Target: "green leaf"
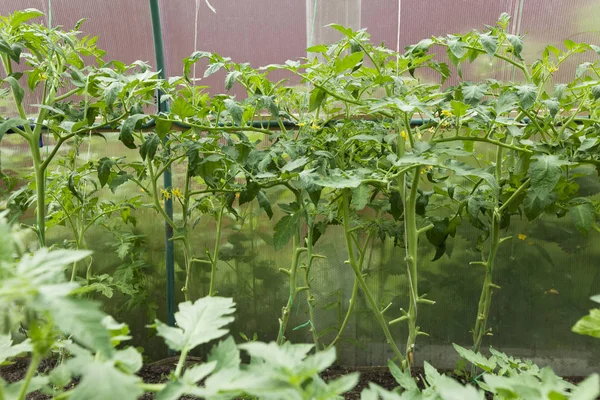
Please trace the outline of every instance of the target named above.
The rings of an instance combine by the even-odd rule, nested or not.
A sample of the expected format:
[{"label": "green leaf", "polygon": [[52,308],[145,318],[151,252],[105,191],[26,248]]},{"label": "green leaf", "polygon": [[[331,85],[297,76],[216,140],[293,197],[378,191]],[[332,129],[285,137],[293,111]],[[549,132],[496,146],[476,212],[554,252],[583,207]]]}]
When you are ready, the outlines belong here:
[{"label": "green leaf", "polygon": [[326,96],[326,93],[318,87],[314,87],[316,88],[313,88],[310,94],[309,101],[309,112],[315,111],[316,109],[320,107],[324,100]]},{"label": "green leaf", "polygon": [[389,360],[388,365],[390,372],[400,387],[407,391],[413,391],[418,390],[417,384],[408,371],[402,371],[393,361]]},{"label": "green leaf", "polygon": [[301,215],[299,211],[290,215],[286,215],[274,226],[273,243],[276,250],[282,249],[296,233],[298,231],[298,227]]},{"label": "green leaf", "polygon": [[466,83],[462,88],[462,92],[465,102],[471,105],[478,105],[485,94],[488,89],[486,85]]},{"label": "green leaf", "polygon": [[600,308],[590,310],[590,315],[586,316],[581,319],[573,326],[572,331],[579,334],[591,336],[595,338],[600,338]]},{"label": "green leaf", "polygon": [[597,86],[593,86],[591,90],[592,95],[594,98],[594,100],[598,100],[600,97],[600,85],[595,85]]},{"label": "green leaf", "polygon": [[130,116],[122,125],[120,130],[119,139],[126,147],[132,149],[136,149],[136,147],[133,135],[133,131],[140,128],[143,120],[149,117],[148,115],[140,114]]},{"label": "green leaf", "polygon": [[230,336],[226,339],[221,341],[212,347],[207,359],[208,362],[216,361],[215,373],[222,369],[237,368],[240,366],[241,360],[238,348],[232,336]]},{"label": "green leaf", "polygon": [[286,163],[281,169],[282,172],[291,172],[305,165],[310,161],[307,157],[301,157]]},{"label": "green leaf", "polygon": [[225,106],[227,110],[230,114],[234,123],[237,127],[242,125],[243,115],[243,109],[238,103],[231,99],[226,99],[224,102]]},{"label": "green leaf", "polygon": [[10,23],[12,28],[18,28],[22,24],[30,20],[35,18],[44,16],[44,13],[34,8],[27,8],[27,9],[15,11],[10,19]]},{"label": "green leaf", "polygon": [[453,346],[460,356],[469,362],[475,365],[485,371],[485,372],[492,373],[496,367],[496,362],[492,359],[488,359],[479,353],[476,353],[470,350],[468,350],[458,345],[453,343]]},{"label": "green leaf", "polygon": [[484,392],[480,391],[473,386],[469,384],[465,386],[453,379],[442,374],[436,382],[436,390],[442,400],[485,400]]},{"label": "green leaf", "polygon": [[155,156],[160,140],[159,136],[155,134],[149,134],[146,139],[140,148],[139,152],[143,160],[150,159],[148,160],[153,160]]},{"label": "green leaf", "polygon": [[537,96],[537,90],[538,90],[537,86],[530,84],[525,85],[515,86],[517,90],[517,95],[519,98],[519,103],[523,109],[528,109],[532,107],[535,103]]},{"label": "green leaf", "polygon": [[357,52],[349,55],[343,58],[336,60],[335,69],[337,73],[351,69],[355,67],[358,63],[362,62],[364,56],[364,52]]},{"label": "green leaf", "polygon": [[13,129],[18,127],[22,127],[25,125],[29,125],[30,121],[18,118],[10,118],[0,123],[0,140],[1,140],[4,134]]},{"label": "green leaf", "polygon": [[318,45],[312,46],[306,49],[306,52],[309,53],[324,53],[328,51],[328,47],[326,45],[322,44]]},{"label": "green leaf", "polygon": [[495,111],[497,116],[502,114],[509,113],[514,110],[514,108],[518,102],[518,96],[513,92],[505,91],[499,96],[494,106]]},{"label": "green leaf", "polygon": [[351,203],[353,207],[354,207],[356,211],[360,211],[364,209],[368,203],[370,195],[370,190],[368,186],[364,184],[362,184],[352,190],[352,198]]},{"label": "green leaf", "polygon": [[550,114],[553,118],[557,115],[558,112],[560,107],[560,103],[555,99],[549,99],[547,100],[543,100],[543,102],[549,110]]},{"label": "green leaf", "polygon": [[72,336],[75,341],[96,352],[106,355],[112,354],[113,349],[109,332],[103,326],[102,321],[107,315],[101,311],[98,304],[87,300],[68,298],[63,298],[50,295],[42,295],[39,306],[48,310],[52,316],[55,323],[62,331]]},{"label": "green leaf", "polygon": [[390,213],[393,217],[397,221],[402,217],[404,210],[404,206],[400,192],[396,191],[393,191],[390,196]]},{"label": "green leaf", "polygon": [[507,39],[510,43],[513,48],[513,53],[517,58],[522,59],[521,54],[523,47],[523,43],[522,39],[518,36],[510,34],[507,34],[506,37]]},{"label": "green leaf", "polygon": [[234,317],[228,316],[235,311],[235,304],[232,299],[220,297],[206,297],[200,299],[193,303],[189,302],[179,303],[179,310],[175,315],[175,319],[177,323],[177,327],[171,327],[157,320],[156,321],[157,334],[164,338],[170,349],[178,351],[189,351],[201,344],[209,342],[227,334],[228,330],[222,328],[233,321]]},{"label": "green leaf", "polygon": [[217,62],[209,65],[204,74],[204,78],[206,78],[211,75],[215,73],[225,66],[226,65],[222,62]]},{"label": "green leaf", "polygon": [[228,92],[232,87],[233,85],[242,74],[240,71],[232,70],[227,75],[225,79],[225,88]]},{"label": "green leaf", "polygon": [[448,51],[457,59],[460,60],[467,53],[467,49],[464,46],[464,44],[454,37],[453,39],[449,39],[447,42],[448,47]]},{"label": "green leaf", "polygon": [[260,208],[262,208],[270,219],[273,217],[273,212],[269,201],[268,198],[262,190],[258,192],[257,197],[257,198]]},{"label": "green leaf", "polygon": [[322,176],[315,179],[315,183],[319,185],[324,187],[340,189],[345,188],[355,188],[359,186],[361,182],[360,178],[354,175],[349,175],[344,176],[341,172],[336,170],[332,170],[330,175],[326,176]]},{"label": "green leaf", "polygon": [[98,162],[97,173],[98,171],[98,178],[102,188],[105,186],[110,176],[113,165],[115,165],[115,161],[106,157],[102,157]]},{"label": "green leaf", "polygon": [[24,97],[24,90],[23,88],[16,79],[12,76],[7,76],[4,80],[9,83],[12,89],[15,100],[18,106],[20,106]]},{"label": "green leaf", "polygon": [[546,197],[553,191],[561,176],[561,166],[567,164],[554,155],[546,155],[544,154],[537,157],[531,164],[528,172],[531,178],[531,191],[543,199]]},{"label": "green leaf", "polygon": [[595,400],[600,394],[600,376],[597,374],[593,374],[587,378],[577,386],[577,388],[572,391],[569,397],[574,400]]},{"label": "green leaf", "polygon": [[172,113],[180,117],[182,120],[188,117],[193,117],[196,113],[194,109],[190,103],[181,97],[177,97],[171,106],[171,113]]},{"label": "green leaf", "polygon": [[570,215],[572,220],[579,231],[585,234],[591,229],[594,221],[594,207],[589,200],[580,198],[581,199],[575,199],[575,201],[581,201],[581,203],[570,207],[568,212]]},{"label": "green leaf", "polygon": [[135,400],[143,394],[143,390],[137,385],[142,381],[138,376],[127,374],[116,368],[112,363],[95,360],[90,357],[89,362],[80,364],[78,371],[82,378],[81,382],[76,386],[69,398],[72,400],[104,400],[108,399],[131,400]]},{"label": "green leaf", "polygon": [[484,33],[486,34],[480,34],[479,37],[479,41],[486,53],[490,56],[494,56],[497,50],[498,42],[498,41],[497,37],[493,36],[489,33]]},{"label": "green leaf", "polygon": [[166,136],[170,133],[172,125],[172,123],[173,122],[162,119],[158,118],[160,119],[156,119],[156,125],[155,129],[156,133],[161,140],[164,140]]},{"label": "green leaf", "polygon": [[467,111],[470,109],[469,105],[459,101],[453,100],[450,102],[453,113],[454,116],[459,117],[465,116]]},{"label": "green leaf", "polygon": [[18,344],[14,345],[10,334],[5,335],[0,333],[0,366],[10,364],[10,362],[5,362],[9,359],[17,356],[23,353],[31,352],[33,348],[30,339],[26,339],[26,340]]}]

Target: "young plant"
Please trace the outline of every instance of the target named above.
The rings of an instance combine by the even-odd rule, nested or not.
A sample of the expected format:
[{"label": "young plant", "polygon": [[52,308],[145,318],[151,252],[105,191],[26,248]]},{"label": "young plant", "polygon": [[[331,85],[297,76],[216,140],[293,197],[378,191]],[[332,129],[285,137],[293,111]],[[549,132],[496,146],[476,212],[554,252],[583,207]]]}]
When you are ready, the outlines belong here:
[{"label": "young plant", "polygon": [[[2,41],[0,56],[5,73],[3,81],[10,89],[17,116],[4,120],[0,125],[0,138],[9,131],[15,132],[25,140],[29,148],[33,165],[36,199],[37,232],[41,246],[46,246],[46,175],[63,144],[74,137],[87,134],[95,129],[113,126],[130,113],[132,108],[141,108],[152,96],[155,75],[150,73],[134,74],[140,63],[127,67],[120,63],[113,63],[111,68],[100,59],[105,53],[96,47],[96,37],[81,36],[79,29],[83,21],[79,21],[72,31],[64,31],[59,28],[49,28],[29,21],[44,15],[39,10],[27,9],[2,18],[0,22],[0,34]],[[40,147],[44,143],[42,135],[45,129],[53,135],[54,147],[44,155]],[[41,100],[39,104],[27,104],[26,89],[30,93],[41,89]],[[69,103],[76,95],[84,98],[80,104]],[[94,60],[89,66],[85,63],[90,57]]]}]

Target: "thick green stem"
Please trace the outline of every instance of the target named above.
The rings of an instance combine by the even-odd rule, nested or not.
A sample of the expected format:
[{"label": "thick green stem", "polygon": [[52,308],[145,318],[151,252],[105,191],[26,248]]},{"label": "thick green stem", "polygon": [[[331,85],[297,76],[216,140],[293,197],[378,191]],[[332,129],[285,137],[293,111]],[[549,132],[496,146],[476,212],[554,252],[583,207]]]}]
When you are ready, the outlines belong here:
[{"label": "thick green stem", "polygon": [[406,349],[407,360],[408,362],[407,368],[410,369],[414,363],[414,355],[416,340],[418,333],[417,321],[418,313],[418,301],[419,297],[418,286],[418,240],[419,232],[416,221],[416,203],[418,195],[418,189],[420,178],[421,167],[420,166],[413,169],[414,175],[410,192],[405,204],[405,222],[407,249],[406,259],[409,285],[409,296],[408,325],[409,331]]},{"label": "thick green stem", "polygon": [[22,383],[21,389],[19,393],[18,400],[25,400],[27,394],[27,390],[30,383],[32,379],[35,375],[38,367],[41,360],[41,356],[35,352],[34,352],[24,379]]},{"label": "thick green stem", "polygon": [[[358,290],[358,281],[355,276],[351,297],[349,301],[349,306],[342,323],[335,338],[327,348],[333,347],[340,341],[345,330],[353,313],[354,308],[356,301]],[[362,273],[367,247],[370,242],[373,235],[374,231],[371,231],[367,237],[363,250],[360,255],[358,265]]]},{"label": "thick green stem", "polygon": [[288,271],[289,275],[290,289],[290,294],[286,306],[282,310],[282,315],[279,321],[280,325],[277,341],[279,345],[283,345],[285,338],[285,331],[287,327],[292,306],[294,302],[297,292],[296,277],[297,279],[297,269],[301,253],[307,249],[305,248],[299,247],[299,233],[293,236],[293,247],[294,251],[290,270]]},{"label": "thick green stem", "polygon": [[[319,342],[318,333],[315,324],[315,319],[314,310],[315,300],[312,294],[310,282],[310,273],[314,257],[313,252],[313,223],[310,223],[308,227],[308,231],[306,240],[307,256],[307,262],[304,271],[304,285],[306,288],[307,303],[309,311],[309,320],[310,330],[315,346],[316,351],[319,351]],[[310,216],[307,218],[315,218]],[[314,219],[311,220],[314,222]]]},{"label": "thick green stem", "polygon": [[192,252],[188,235],[187,230],[184,234],[186,236],[182,239],[185,263],[186,276],[184,285],[182,289],[184,293],[184,297],[185,301],[191,301],[190,290],[190,286],[193,262],[192,257]]},{"label": "thick green stem", "polygon": [[29,141],[29,145],[32,156],[34,170],[35,172],[36,200],[36,212],[37,226],[40,244],[44,248],[46,245],[46,236],[45,217],[46,213],[45,200],[45,170],[42,166],[41,153],[40,155],[39,144],[35,139],[31,138]]},{"label": "thick green stem", "polygon": [[217,227],[215,240],[215,244],[211,261],[211,269],[209,291],[209,296],[214,296],[216,293],[215,289],[216,271],[221,236],[223,215],[225,207],[225,204],[223,204],[219,212],[217,219]]},{"label": "thick green stem", "polygon": [[[492,221],[490,243],[490,249],[487,260],[483,264],[485,268],[485,275],[479,302],[478,306],[476,322],[473,331],[473,339],[474,343],[473,348],[475,352],[479,351],[484,337],[487,333],[487,326],[493,290],[495,286],[493,283],[493,273],[495,260],[500,242],[500,228],[501,210],[510,203],[508,202],[500,209],[500,190],[496,195],[495,208],[492,215]],[[502,147],[497,147],[496,154],[495,177],[499,186],[502,178],[502,164],[503,152]],[[528,184],[527,180],[515,194]],[[514,194],[509,200],[513,200]]]},{"label": "thick green stem", "polygon": [[342,204],[343,212],[343,222],[345,238],[350,265],[354,272],[357,281],[366,298],[368,304],[376,318],[385,336],[387,341],[395,355],[401,363],[404,363],[405,359],[396,344],[392,336],[387,323],[382,313],[379,309],[377,303],[366,282],[363,276],[355,256],[353,242],[351,235],[350,219],[349,212],[350,203],[349,198],[349,194],[346,190],[343,195],[343,200]]},{"label": "thick green stem", "polygon": [[190,349],[184,348],[181,353],[174,374],[175,378],[179,378],[183,369],[189,350]]}]

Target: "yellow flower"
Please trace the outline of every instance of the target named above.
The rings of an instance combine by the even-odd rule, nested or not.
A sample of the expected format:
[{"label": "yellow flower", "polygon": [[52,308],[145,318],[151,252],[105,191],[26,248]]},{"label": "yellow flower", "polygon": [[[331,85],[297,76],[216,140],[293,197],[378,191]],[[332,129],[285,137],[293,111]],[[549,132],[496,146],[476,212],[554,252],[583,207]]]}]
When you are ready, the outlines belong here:
[{"label": "yellow flower", "polygon": [[305,126],[307,124],[304,122],[301,122],[297,123],[297,126],[300,127],[300,128]]},{"label": "yellow flower", "polygon": [[400,134],[403,139],[406,140],[408,137],[407,132],[404,130],[402,130]]},{"label": "yellow flower", "polygon": [[179,189],[177,188],[171,190],[171,194],[175,197],[179,199],[183,199],[183,195]]},{"label": "yellow flower", "polygon": [[168,200],[169,198],[170,200],[171,194],[168,190],[165,189],[161,189],[161,193],[162,193],[164,198]]},{"label": "yellow flower", "polygon": [[553,73],[557,71],[558,71],[558,67],[554,65],[551,65],[547,67],[547,69],[549,73]]},{"label": "yellow flower", "polygon": [[421,174],[425,174],[433,170],[433,166],[427,166],[421,170]]},{"label": "yellow flower", "polygon": [[518,234],[518,238],[519,240],[523,240],[523,241],[528,237],[524,234]]},{"label": "yellow flower", "polygon": [[441,115],[442,113],[442,116],[450,117],[453,116],[452,112],[448,110],[442,110]]},{"label": "yellow flower", "polygon": [[431,126],[428,130],[429,133],[434,133],[435,131],[436,130],[432,127]]},{"label": "yellow flower", "polygon": [[544,292],[546,293],[544,294],[548,294],[559,295],[559,291],[553,288],[550,289]]},{"label": "yellow flower", "polygon": [[316,130],[318,130],[320,128],[319,125],[313,122],[311,125],[311,129]]}]

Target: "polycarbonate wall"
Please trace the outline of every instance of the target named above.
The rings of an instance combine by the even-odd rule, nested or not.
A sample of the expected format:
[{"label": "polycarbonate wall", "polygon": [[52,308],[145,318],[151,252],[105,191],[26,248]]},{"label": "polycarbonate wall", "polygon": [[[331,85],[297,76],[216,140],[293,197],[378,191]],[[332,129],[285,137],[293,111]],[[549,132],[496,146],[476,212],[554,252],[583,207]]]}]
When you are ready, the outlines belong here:
[{"label": "polycarbonate wall", "polygon": [[[182,59],[195,50],[211,51],[257,66],[280,62],[304,56],[306,46],[338,39],[337,32],[325,26],[331,22],[368,30],[376,43],[383,42],[392,49],[401,48],[430,36],[479,29],[494,22],[503,11],[512,15],[511,32],[526,34],[524,56],[531,61],[547,43],[559,46],[565,38],[599,44],[600,3],[593,0],[512,0],[492,1],[470,0],[383,0],[371,1],[349,0],[211,0],[218,13],[213,14],[202,0],[164,0],[161,5],[167,76],[182,74]],[[600,349],[593,339],[573,334],[569,328],[593,306],[588,297],[600,293],[599,240],[595,232],[584,238],[566,218],[559,220],[547,217],[533,224],[514,218],[508,233],[515,238],[502,246],[498,262],[498,284],[503,288],[494,294],[491,322],[494,334],[487,342],[496,348],[522,356],[535,357],[554,366],[559,373],[577,374],[600,369]],[[222,241],[224,251],[217,278],[218,294],[235,296],[240,312],[232,331],[272,341],[277,333],[279,315],[289,293],[285,276],[277,270],[290,264],[289,248],[275,252],[269,244],[274,221],[269,221],[261,210],[251,205],[244,224],[228,219]],[[438,304],[420,309],[419,324],[431,337],[419,339],[418,357],[440,367],[453,365],[454,351],[447,345],[452,342],[469,344],[483,272],[468,263],[479,258],[474,249],[475,233],[463,226],[450,244],[453,255],[432,263],[433,251],[423,242],[420,289]],[[148,0],[51,0],[53,25],[73,26],[79,18],[88,18],[82,29],[89,34],[99,36],[98,45],[107,51],[106,59],[118,59],[128,63],[140,59],[155,65]],[[139,223],[133,233],[148,235],[144,255],[148,298],[130,310],[121,307],[125,298],[115,293],[106,309],[132,325],[136,343],[144,346],[150,357],[164,356],[164,347],[148,335],[145,325],[152,322],[152,308],[161,319],[165,319],[163,224],[150,211],[138,211]],[[338,324],[340,313],[345,312],[352,287],[352,276],[339,232],[333,227],[314,250],[326,256],[315,265],[313,286],[317,304],[315,326],[321,331]],[[408,302],[403,248],[393,248],[393,243],[376,241],[369,252],[369,283],[382,306],[392,302],[394,313]],[[342,365],[382,365],[390,355],[382,335],[361,296],[339,356]],[[90,233],[88,241],[95,251],[95,272],[112,274],[121,263],[107,233],[100,229]],[[24,172],[29,164],[25,146],[17,137],[5,137],[0,146],[2,169]],[[107,142],[96,138],[82,146],[94,158],[119,154],[134,158],[138,152],[127,150],[113,138]],[[499,64],[483,62],[465,69],[465,79],[510,78],[513,70],[503,70]],[[214,221],[207,217],[196,230],[194,247],[199,255],[213,245]],[[0,1],[0,15],[22,8],[33,7],[48,12],[48,1]],[[301,296],[290,322],[290,329],[307,323],[306,300]],[[207,270],[194,270],[193,297],[206,294]],[[223,75],[218,73],[196,83],[209,86],[212,93],[224,92]],[[579,182],[583,191],[590,194],[600,193],[600,180]],[[570,79],[580,58],[561,68],[557,80]],[[306,326],[291,332],[293,341],[311,341]],[[405,342],[404,328],[394,326],[394,333],[399,342]],[[51,235],[56,242],[68,236],[57,228]],[[118,196],[138,195],[130,187],[119,191]],[[175,169],[174,187],[184,176]],[[182,257],[179,252],[176,257],[179,278]],[[325,343],[333,340],[333,330],[322,339]],[[201,79],[204,69],[199,65],[196,75]],[[273,200],[284,194],[272,191]]]}]

